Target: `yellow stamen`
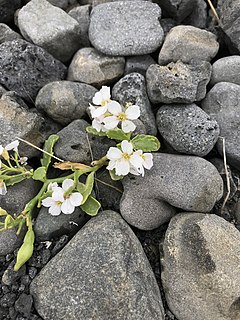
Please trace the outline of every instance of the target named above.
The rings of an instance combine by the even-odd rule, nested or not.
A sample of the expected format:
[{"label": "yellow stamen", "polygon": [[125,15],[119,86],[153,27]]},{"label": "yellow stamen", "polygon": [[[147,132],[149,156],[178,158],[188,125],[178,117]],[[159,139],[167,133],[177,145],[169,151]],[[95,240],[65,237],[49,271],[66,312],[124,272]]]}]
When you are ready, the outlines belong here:
[{"label": "yellow stamen", "polygon": [[131,156],[127,153],[123,153],[122,156],[125,160],[129,160]]},{"label": "yellow stamen", "polygon": [[123,112],[122,112],[118,114],[117,119],[120,121],[125,121],[127,118],[125,113]]}]

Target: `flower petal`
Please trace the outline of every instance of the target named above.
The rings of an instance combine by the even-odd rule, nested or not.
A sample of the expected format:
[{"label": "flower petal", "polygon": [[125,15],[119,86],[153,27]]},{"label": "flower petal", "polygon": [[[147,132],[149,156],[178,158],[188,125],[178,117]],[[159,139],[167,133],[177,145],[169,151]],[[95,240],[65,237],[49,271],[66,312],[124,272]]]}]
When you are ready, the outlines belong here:
[{"label": "flower petal", "polygon": [[48,187],[47,188],[48,191],[52,191],[55,189],[53,188],[59,187],[57,183],[58,182],[55,182],[51,183],[53,182],[49,183]]},{"label": "flower petal", "polygon": [[57,202],[58,201],[63,202],[64,200],[64,190],[60,187],[55,187],[52,194],[52,199]]},{"label": "flower petal", "polygon": [[92,101],[95,105],[101,105],[103,98],[102,100],[102,96],[101,92],[97,92],[97,94],[96,92],[93,98]]},{"label": "flower petal", "polygon": [[[130,173],[136,175],[140,175],[142,173],[141,170],[138,170],[134,167],[130,165]],[[142,168],[144,171],[143,167]]]},{"label": "flower petal", "polygon": [[107,110],[107,106],[101,106],[103,107],[99,107],[95,109],[92,113],[92,117],[95,118],[102,116]]},{"label": "flower petal", "polygon": [[126,140],[123,140],[121,143],[121,148],[123,152],[123,153],[132,154],[133,150],[133,147],[131,143]]},{"label": "flower petal", "polygon": [[138,118],[140,115],[140,110],[139,106],[135,105],[131,105],[133,106],[129,106],[126,110],[125,112],[127,119],[133,120]]},{"label": "flower petal", "polygon": [[49,213],[54,216],[56,216],[60,215],[61,211],[61,206],[56,204],[52,206],[49,208]]},{"label": "flower petal", "polygon": [[124,120],[123,122],[122,120],[122,125],[121,125],[123,132],[127,133],[132,132],[136,129],[136,126],[132,121],[128,120]]},{"label": "flower petal", "polygon": [[103,126],[101,123],[102,122],[100,122],[96,119],[95,118],[92,122],[92,127],[99,132],[102,130]]},{"label": "flower petal", "polygon": [[107,155],[106,155],[109,160],[116,160],[121,159],[122,155],[121,149],[120,151],[118,148],[114,147],[110,147],[110,148],[107,153]]},{"label": "flower petal", "polygon": [[74,180],[70,179],[65,179],[62,184],[62,188],[65,192],[66,191],[71,187],[74,185]]},{"label": "flower petal", "polygon": [[123,175],[123,176],[127,175],[130,171],[130,165],[128,161],[123,159],[122,159],[116,162],[115,170],[117,176],[118,174],[119,176]]},{"label": "flower petal", "polygon": [[1,144],[0,147],[0,154],[1,156],[4,150],[3,146]]},{"label": "flower petal", "polygon": [[10,150],[16,149],[19,145],[19,141],[18,140],[14,140],[14,141],[6,145],[5,149],[9,151]]},{"label": "flower petal", "polygon": [[153,155],[150,153],[144,153],[143,156],[144,161],[143,164],[144,167],[149,170],[150,169],[152,168],[153,164]]},{"label": "flower petal", "polygon": [[107,130],[111,130],[117,127],[117,126],[119,122],[119,119],[118,121],[116,116],[107,116],[109,117],[104,118],[103,122],[105,127]]},{"label": "flower petal", "polygon": [[117,115],[122,112],[122,107],[119,103],[115,101],[111,101],[107,106],[108,111],[114,115]]},{"label": "flower petal", "polygon": [[135,152],[134,153],[130,158],[129,160],[131,164],[131,165],[138,169],[142,167],[143,165],[144,160],[143,159],[141,155],[141,150],[139,150]]},{"label": "flower petal", "polygon": [[7,189],[5,183],[2,181],[1,180],[0,187],[0,195],[6,195],[7,191]]},{"label": "flower petal", "polygon": [[102,96],[102,100],[107,101],[105,100],[110,100],[111,97],[110,92],[110,87],[105,86],[102,86],[101,90],[100,88],[100,92]]},{"label": "flower petal", "polygon": [[71,194],[69,198],[70,201],[72,205],[76,207],[81,205],[83,198],[82,194],[78,192],[75,192]]},{"label": "flower petal", "polygon": [[61,207],[61,211],[65,214],[70,214],[74,212],[75,207],[71,204],[70,199],[66,199],[62,204]]},{"label": "flower petal", "polygon": [[105,168],[108,170],[113,170],[114,169],[116,164],[116,160],[110,160],[107,167]]},{"label": "flower petal", "polygon": [[50,207],[55,205],[57,203],[51,198],[53,197],[48,197],[42,200],[42,205],[45,207]]}]

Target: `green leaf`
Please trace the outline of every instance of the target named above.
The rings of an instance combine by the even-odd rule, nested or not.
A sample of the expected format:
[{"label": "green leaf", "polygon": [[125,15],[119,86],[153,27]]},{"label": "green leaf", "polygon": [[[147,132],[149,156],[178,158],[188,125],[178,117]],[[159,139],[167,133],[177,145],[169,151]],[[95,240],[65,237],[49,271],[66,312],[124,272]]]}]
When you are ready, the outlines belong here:
[{"label": "green leaf", "polygon": [[14,175],[10,177],[8,176],[6,180],[5,181],[6,186],[12,186],[26,179],[27,178],[24,174],[20,174],[18,175]]},{"label": "green leaf", "polygon": [[106,133],[106,134],[108,138],[117,140],[121,141],[125,140],[129,141],[130,139],[131,133],[129,134],[128,132],[128,134],[123,132],[120,128],[116,128],[112,130],[108,130]]},{"label": "green leaf", "polygon": [[99,132],[91,126],[87,126],[89,127],[86,127],[86,132],[97,136],[107,136],[106,132],[102,132],[102,131]]},{"label": "green leaf", "polygon": [[115,181],[120,180],[124,178],[124,176],[122,176],[116,175],[115,170],[114,168],[113,170],[109,170],[109,172],[111,179]]},{"label": "green leaf", "polygon": [[[53,155],[53,148],[56,142],[58,141],[59,137],[60,136],[54,135],[50,135],[48,139],[46,140],[44,145],[43,150]],[[41,162],[42,166],[46,168],[46,172],[48,168],[52,157],[50,155],[43,153],[43,158],[42,156]]]},{"label": "green leaf", "polygon": [[97,215],[99,208],[100,210],[101,205],[95,198],[90,195],[85,202],[85,203],[80,206],[81,209],[86,213],[91,216],[93,216]]},{"label": "green leaf", "polygon": [[85,188],[85,184],[84,184],[80,182],[78,182],[77,185],[77,191],[81,193],[82,194],[84,192]]},{"label": "green leaf", "polygon": [[43,167],[40,167],[35,170],[34,171],[32,178],[32,179],[37,180],[44,182],[46,179],[46,167],[42,166]]},{"label": "green leaf", "polygon": [[85,185],[85,188],[83,192],[82,191],[83,198],[82,203],[83,205],[86,201],[88,197],[91,193],[94,185],[94,172],[91,172],[87,177]]},{"label": "green leaf", "polygon": [[151,152],[159,150],[160,146],[160,143],[158,139],[154,136],[148,135],[140,134],[136,136],[131,140],[131,144],[132,143],[134,149],[137,150],[141,150],[144,152]]}]

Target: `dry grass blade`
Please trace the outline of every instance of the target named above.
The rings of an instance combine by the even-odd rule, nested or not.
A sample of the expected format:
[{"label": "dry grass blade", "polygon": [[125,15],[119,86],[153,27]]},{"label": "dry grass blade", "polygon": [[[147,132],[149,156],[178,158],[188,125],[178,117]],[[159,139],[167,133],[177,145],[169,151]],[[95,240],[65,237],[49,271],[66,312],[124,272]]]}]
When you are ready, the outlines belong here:
[{"label": "dry grass blade", "polygon": [[207,0],[210,7],[213,13],[213,14],[215,17],[218,23],[220,23],[220,20],[215,8],[214,7],[211,1],[212,0]]},{"label": "dry grass blade", "polygon": [[221,208],[221,212],[223,212],[225,206],[228,199],[230,195],[231,188],[230,187],[230,182],[228,170],[226,158],[225,142],[225,138],[224,137],[220,137],[222,140],[222,148],[224,164],[225,173],[226,179],[227,189],[227,193],[224,200]]},{"label": "dry grass blade", "polygon": [[86,164],[72,162],[68,161],[65,161],[60,163],[55,163],[54,162],[53,167],[61,170],[68,170],[75,169],[79,170],[87,168],[90,168],[90,166],[84,165]]}]

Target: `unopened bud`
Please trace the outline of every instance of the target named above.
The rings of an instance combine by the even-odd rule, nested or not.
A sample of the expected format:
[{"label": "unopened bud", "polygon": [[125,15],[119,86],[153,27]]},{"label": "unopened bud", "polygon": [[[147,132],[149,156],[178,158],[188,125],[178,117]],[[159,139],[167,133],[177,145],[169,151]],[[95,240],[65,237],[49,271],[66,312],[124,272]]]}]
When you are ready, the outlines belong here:
[{"label": "unopened bud", "polygon": [[18,252],[17,256],[17,260],[15,265],[14,267],[14,271],[18,271],[31,257],[33,253],[34,245],[34,240],[35,238],[34,233],[32,229],[29,229],[26,234],[24,238],[24,241]]}]

